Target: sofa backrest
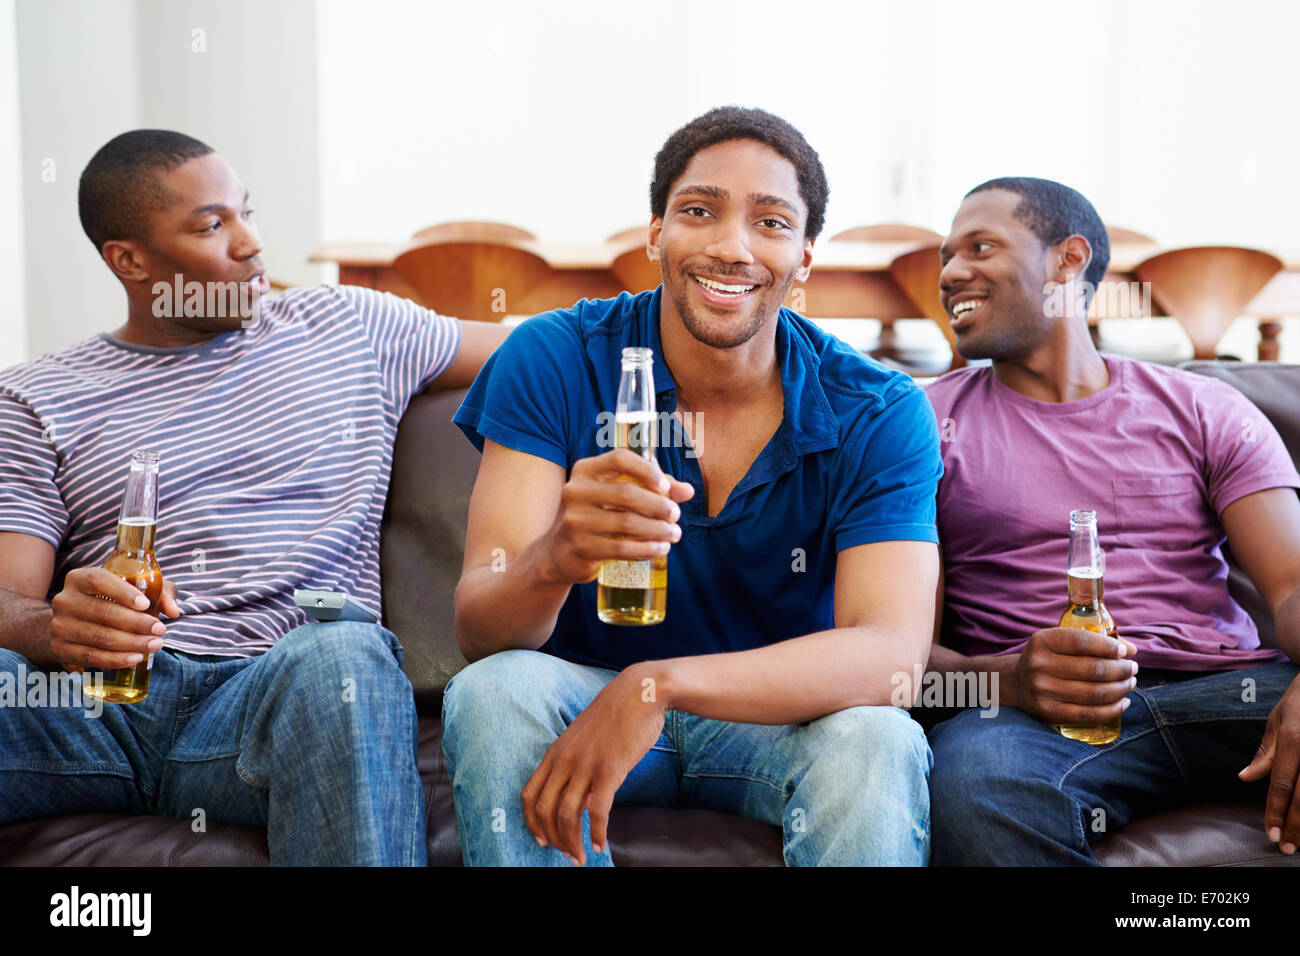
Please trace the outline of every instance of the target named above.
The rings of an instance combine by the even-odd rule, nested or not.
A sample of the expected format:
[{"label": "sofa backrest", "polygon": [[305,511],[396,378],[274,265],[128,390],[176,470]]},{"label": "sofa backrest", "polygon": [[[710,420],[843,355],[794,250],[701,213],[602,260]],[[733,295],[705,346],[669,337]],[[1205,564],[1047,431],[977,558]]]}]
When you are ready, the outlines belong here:
[{"label": "sofa backrest", "polygon": [[400,423],[395,444],[392,477],[381,533],[381,565],[385,624],[403,642],[406,669],[422,711],[438,707],[443,687],[465,664],[454,635],[452,622],[453,594],[461,572],[470,495],[481,456],[451,419],[465,394],[465,389],[447,392],[428,391],[414,397]]},{"label": "sofa backrest", "polygon": [[[1273,362],[1251,363],[1216,361],[1192,361],[1179,366],[1194,373],[1219,379],[1235,387],[1256,405],[1277,429],[1298,469],[1300,469],[1300,366]],[[1251,616],[1258,628],[1262,646],[1277,647],[1271,611],[1225,544],[1224,551],[1230,567],[1229,590],[1233,597]]]}]

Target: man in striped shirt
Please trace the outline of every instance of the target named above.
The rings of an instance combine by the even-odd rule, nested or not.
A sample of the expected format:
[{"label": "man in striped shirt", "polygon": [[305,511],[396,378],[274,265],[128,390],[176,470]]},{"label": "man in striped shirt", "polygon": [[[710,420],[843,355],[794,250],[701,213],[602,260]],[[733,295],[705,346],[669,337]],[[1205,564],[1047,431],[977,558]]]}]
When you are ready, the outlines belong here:
[{"label": "man in striped shirt", "polygon": [[[380,609],[379,540],[396,428],[409,399],[423,387],[465,387],[504,335],[500,328],[448,319],[395,296],[349,287],[302,288],[261,303],[268,288],[247,191],[225,160],[197,140],[169,131],[139,130],[114,138],[95,155],[81,177],[79,200],[83,228],[128,295],[128,318],[119,329],[0,372],[0,681],[19,693],[39,670],[96,671],[129,667],[152,653],[152,681],[144,702],[107,708],[91,720],[82,706],[0,706],[0,821],[78,812],[150,813],[265,825],[272,863],[424,864],[426,849],[422,789],[414,758],[416,715],[394,635],[376,624],[308,624],[291,597],[296,588],[346,591],[371,608]],[[99,567],[113,547],[130,451],[144,446],[162,453],[156,554],[166,579],[161,622],[138,610],[148,604],[138,590]]]}]

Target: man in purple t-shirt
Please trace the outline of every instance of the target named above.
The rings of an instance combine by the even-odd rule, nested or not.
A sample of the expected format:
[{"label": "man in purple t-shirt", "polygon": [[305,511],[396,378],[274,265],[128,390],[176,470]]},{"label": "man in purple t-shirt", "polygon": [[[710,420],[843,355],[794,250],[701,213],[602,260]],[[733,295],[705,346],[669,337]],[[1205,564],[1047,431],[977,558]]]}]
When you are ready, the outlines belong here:
[{"label": "man in purple t-shirt", "polygon": [[[931,730],[933,861],[938,864],[1092,864],[1090,842],[1160,808],[1187,801],[1237,799],[1268,788],[1264,830],[1289,855],[1300,842],[1300,800],[1295,787],[1300,751],[1300,511],[1299,478],[1277,433],[1260,411],[1231,387],[1211,379],[1096,352],[1090,339],[1085,312],[1110,258],[1106,230],[1090,203],[1074,190],[1043,179],[991,180],[966,195],[942,248],[941,294],[963,357],[993,361],[946,375],[927,389],[940,425],[945,474],[938,495],[938,522],[944,558],[943,608],[929,667],[945,673],[987,672],[999,690],[997,711],[967,710]],[[1105,600],[1122,639],[1056,625],[1065,609],[1069,512],[1094,509],[1105,559]],[[1224,538],[1274,613],[1279,650],[1262,648],[1252,619],[1228,596]],[[1054,724],[1101,724],[1122,714],[1119,739],[1097,747],[1059,734]]]}]

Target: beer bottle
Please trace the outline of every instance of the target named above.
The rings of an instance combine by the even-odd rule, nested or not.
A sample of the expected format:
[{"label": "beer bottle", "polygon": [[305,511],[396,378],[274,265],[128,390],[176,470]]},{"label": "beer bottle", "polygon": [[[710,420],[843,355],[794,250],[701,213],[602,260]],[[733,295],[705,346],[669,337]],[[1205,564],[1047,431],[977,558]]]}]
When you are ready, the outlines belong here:
[{"label": "beer bottle", "polygon": [[[157,617],[163,582],[162,572],[154,556],[157,515],[157,496],[159,452],[135,449],[132,454],[117,532],[116,547],[103,566],[143,592],[150,602],[147,614]],[[144,659],[134,666],[103,672],[102,690],[87,680],[84,684],[88,693],[111,703],[136,703],[146,698],[152,667],[152,654],[146,653]]]},{"label": "beer bottle", "polygon": [[[632,561],[610,560],[603,563],[598,574],[597,606],[599,619],[608,624],[640,626],[658,624],[666,618],[667,555],[661,555],[650,559]],[[620,382],[615,413],[616,447],[629,449],[648,461],[654,461],[657,445],[657,419],[653,378],[653,351],[648,348],[629,347],[622,350]]]},{"label": "beer bottle", "polygon": [[[1103,582],[1104,560],[1098,538],[1096,514],[1094,510],[1075,510],[1070,513],[1070,535],[1068,565],[1068,582],[1069,602],[1058,626],[1078,628],[1118,638],[1117,628],[1103,601]],[[1120,732],[1120,716],[1116,717],[1100,725],[1059,725],[1057,729],[1066,737],[1096,745],[1108,744],[1116,739]]]}]

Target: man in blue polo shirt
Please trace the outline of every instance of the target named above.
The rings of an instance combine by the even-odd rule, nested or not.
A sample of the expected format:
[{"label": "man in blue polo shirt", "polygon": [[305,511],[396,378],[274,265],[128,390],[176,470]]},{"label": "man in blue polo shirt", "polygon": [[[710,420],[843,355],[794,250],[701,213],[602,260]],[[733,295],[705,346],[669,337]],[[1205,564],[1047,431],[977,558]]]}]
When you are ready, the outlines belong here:
[{"label": "man in blue polo shirt", "polygon": [[[470,665],[449,684],[444,701],[444,739],[464,856],[468,864],[611,863],[605,832],[612,804],[695,806],[737,813],[784,827],[784,857],[789,864],[924,864],[928,857],[928,747],[918,725],[890,703],[897,679],[926,662],[938,568],[933,502],[940,469],[935,421],[923,394],[905,376],[886,370],[781,306],[794,282],[807,279],[828,190],[819,157],[793,126],[763,111],[726,107],[701,116],[673,134],[656,156],[648,253],[661,266],[661,288],[538,316],[520,326],[482,371],[454,420],[484,453],[470,506],[464,569],[456,596],[456,632]],[[673,434],[652,461],[600,447],[602,414],[614,410],[623,347],[652,348],[658,409],[673,416]],[[667,617],[661,625],[640,628],[608,626],[597,619],[595,577],[604,559],[644,559],[668,553]]]}]

